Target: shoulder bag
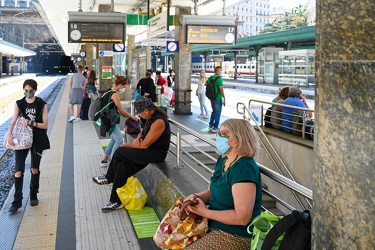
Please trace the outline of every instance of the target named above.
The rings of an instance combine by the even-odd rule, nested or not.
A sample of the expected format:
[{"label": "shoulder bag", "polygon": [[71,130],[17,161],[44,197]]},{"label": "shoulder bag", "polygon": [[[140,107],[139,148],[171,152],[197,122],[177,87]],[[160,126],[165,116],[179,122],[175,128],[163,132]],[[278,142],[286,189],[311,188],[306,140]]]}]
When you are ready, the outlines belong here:
[{"label": "shoulder bag", "polygon": [[20,115],[17,119],[12,131],[12,135],[15,146],[11,146],[8,142],[7,138],[7,134],[6,132],[3,140],[3,144],[5,148],[16,150],[22,150],[31,148],[33,141],[33,129],[29,126],[25,125],[27,126],[22,125],[21,117]]}]

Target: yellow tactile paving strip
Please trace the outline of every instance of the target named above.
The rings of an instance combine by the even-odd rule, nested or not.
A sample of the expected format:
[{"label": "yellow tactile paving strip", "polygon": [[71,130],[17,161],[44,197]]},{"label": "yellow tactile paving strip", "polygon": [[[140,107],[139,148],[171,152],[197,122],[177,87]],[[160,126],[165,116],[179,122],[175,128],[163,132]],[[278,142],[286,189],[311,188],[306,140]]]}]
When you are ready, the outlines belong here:
[{"label": "yellow tactile paving strip", "polygon": [[106,171],[106,168],[100,168],[99,165],[103,155],[103,149],[92,122],[88,121],[81,121],[74,124],[74,152],[75,200],[76,222],[76,249],[140,249],[136,236],[127,213],[124,209],[104,214],[101,211],[101,207],[109,202],[109,198],[111,187],[107,185],[101,186],[93,183],[92,176],[99,175]]},{"label": "yellow tactile paving strip", "polygon": [[24,214],[17,237],[14,245],[14,249],[55,249],[57,223],[61,178],[65,139],[67,119],[69,87],[64,87],[63,94],[51,132],[49,136],[51,145],[51,149],[46,151],[42,157],[41,166],[40,188],[38,197],[39,199],[39,205],[34,207],[26,206]]}]

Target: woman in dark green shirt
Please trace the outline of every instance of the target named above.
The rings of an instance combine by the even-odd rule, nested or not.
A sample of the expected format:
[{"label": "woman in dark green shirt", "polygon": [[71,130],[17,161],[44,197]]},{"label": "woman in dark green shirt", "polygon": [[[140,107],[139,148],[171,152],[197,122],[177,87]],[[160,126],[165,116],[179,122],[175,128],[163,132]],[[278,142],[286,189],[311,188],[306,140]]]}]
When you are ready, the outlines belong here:
[{"label": "woman in dark green shirt", "polygon": [[219,157],[214,169],[208,189],[199,193],[193,194],[187,197],[186,200],[191,200],[198,199],[199,204],[195,206],[188,206],[190,211],[200,215],[209,219],[209,226],[210,230],[205,236],[188,246],[186,249],[249,249],[252,236],[247,233],[247,227],[255,217],[259,215],[261,211],[262,193],[262,183],[259,169],[253,157],[258,147],[258,138],[254,129],[250,123],[246,120],[240,119],[227,119],[221,126],[216,138],[216,147],[223,155]]}]

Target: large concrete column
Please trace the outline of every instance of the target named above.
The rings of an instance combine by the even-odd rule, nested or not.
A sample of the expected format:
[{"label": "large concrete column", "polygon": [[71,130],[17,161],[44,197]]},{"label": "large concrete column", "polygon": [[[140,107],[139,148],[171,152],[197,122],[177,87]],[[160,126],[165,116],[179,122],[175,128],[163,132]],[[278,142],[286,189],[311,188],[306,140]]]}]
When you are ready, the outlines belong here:
[{"label": "large concrete column", "polygon": [[133,54],[135,47],[135,35],[127,35],[127,55],[126,59],[127,67],[127,79],[131,87],[131,91],[130,93],[132,97],[134,95],[137,82],[136,81],[136,77],[132,76],[133,71],[133,67],[132,63],[133,59]]},{"label": "large concrete column", "polygon": [[94,64],[93,57],[94,59],[93,44],[91,43],[87,43],[86,46],[86,66],[90,69],[88,70],[93,70],[94,68]]},{"label": "large concrete column", "polygon": [[175,78],[175,114],[190,115],[192,114],[191,109],[191,50],[192,52],[191,45],[185,44],[183,37],[183,29],[182,25],[183,15],[191,15],[191,7],[177,7],[176,10],[176,15],[178,18],[175,29],[175,38],[179,43],[179,52],[175,54],[174,61],[175,59],[175,66],[174,70],[176,75]]},{"label": "large concrete column", "polygon": [[375,128],[374,124],[375,118],[375,42],[375,2],[371,0],[358,0],[346,1],[330,0],[326,1],[318,0],[316,10],[317,14],[316,49],[316,108],[315,164],[313,180],[314,202],[313,212],[313,249],[375,249]]},{"label": "large concrete column", "polygon": [[[99,90],[100,94],[104,93],[107,90],[112,87],[113,81],[113,79],[103,79],[103,66],[108,66],[112,67],[112,73],[113,71],[113,57],[99,57],[98,55],[99,51],[112,51],[112,44],[103,43],[99,43],[97,53],[98,63],[98,67],[99,67],[97,71],[99,80]],[[100,4],[98,8],[98,12],[102,12],[109,13],[111,9],[111,5],[101,4]]]}]

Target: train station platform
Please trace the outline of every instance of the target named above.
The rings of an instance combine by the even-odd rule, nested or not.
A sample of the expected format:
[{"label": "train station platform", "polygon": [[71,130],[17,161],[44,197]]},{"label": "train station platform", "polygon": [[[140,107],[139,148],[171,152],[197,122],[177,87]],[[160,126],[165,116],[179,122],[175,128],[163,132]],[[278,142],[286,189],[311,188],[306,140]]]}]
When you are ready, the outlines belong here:
[{"label": "train station platform", "polygon": [[[39,200],[39,206],[30,207],[28,198],[30,174],[28,170],[30,166],[29,158],[27,161],[24,182],[24,196],[23,205],[16,214],[10,215],[8,210],[11,205],[14,190],[12,189],[0,213],[0,234],[1,242],[0,249],[122,249],[158,249],[150,237],[140,238],[137,233],[127,210],[123,209],[109,213],[102,213],[101,208],[109,202],[111,186],[99,186],[92,181],[92,177],[105,173],[106,169],[99,166],[104,153],[104,148],[110,139],[100,137],[98,131],[91,121],[68,122],[69,114],[68,110],[69,88],[66,80],[62,85],[61,89],[49,113],[49,127],[48,131],[51,144],[51,149],[44,152],[41,164],[41,174]],[[198,174],[192,169],[188,167],[176,167],[176,145],[171,144],[171,149],[165,161],[160,163],[152,163],[135,175],[141,182],[149,197],[146,206],[154,209],[159,221],[179,196],[185,197],[192,193],[198,192],[207,188],[211,172],[207,169]],[[208,131],[208,119],[198,119],[199,107],[192,106],[193,115],[175,115],[171,107],[168,107],[168,115],[172,123],[179,123],[194,130],[209,141],[214,142],[215,134]],[[217,158],[212,146],[203,143],[194,136],[186,135],[184,139]],[[177,127],[171,124],[172,140],[176,142]],[[130,106],[129,102],[123,102],[124,108],[130,113]],[[121,117],[120,128],[124,128],[125,120]],[[199,167],[200,163],[190,162],[191,165]],[[222,116],[222,121],[230,117]],[[186,151],[191,147],[185,144]],[[127,140],[132,139],[126,134]]]},{"label": "train station platform", "polygon": [[[49,127],[48,131],[52,149],[44,151],[41,164],[40,190],[38,195],[39,206],[29,206],[29,199],[30,159],[27,158],[23,192],[24,196],[22,206],[17,213],[10,215],[8,211],[13,199],[14,187],[11,191],[0,213],[0,236],[1,240],[0,249],[159,249],[154,245],[152,238],[138,239],[126,209],[104,214],[100,209],[109,202],[111,186],[99,186],[92,181],[92,177],[103,173],[107,170],[99,166],[104,152],[103,147],[110,139],[98,137],[98,132],[91,121],[68,122],[69,114],[68,110],[69,90],[68,84],[64,84],[49,113]],[[155,164],[150,164],[137,175],[147,191],[150,185],[145,181],[157,185],[167,180],[168,176],[164,173],[168,172],[170,177],[179,178],[180,171],[174,171],[175,159],[174,155],[169,155],[166,161],[159,166]],[[207,187],[207,184],[196,181],[193,188],[188,187],[183,191],[176,189],[171,193],[173,184],[168,184],[164,191],[167,201],[162,208],[154,208],[160,219],[163,215],[162,211],[173,204],[177,196],[190,194]],[[188,126],[197,128],[197,131],[206,129],[207,135],[213,138],[215,134],[208,134],[208,123],[188,116],[174,115],[172,111],[168,109],[168,114],[178,121]],[[147,206],[154,206],[156,202],[148,202]],[[131,107],[124,104],[129,112]],[[152,200],[151,193],[148,200]],[[120,126],[124,126],[123,120]],[[182,176],[190,175],[186,173]]]}]

